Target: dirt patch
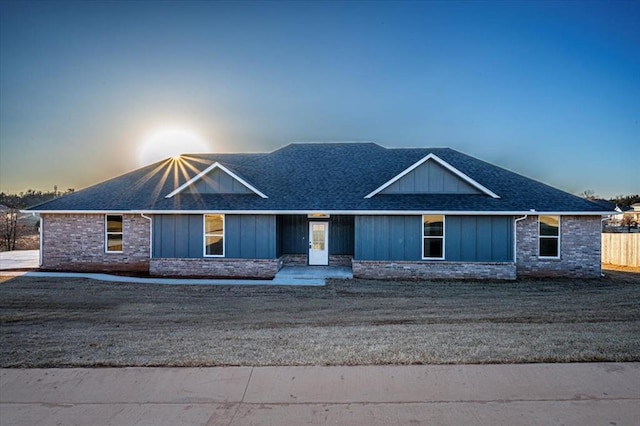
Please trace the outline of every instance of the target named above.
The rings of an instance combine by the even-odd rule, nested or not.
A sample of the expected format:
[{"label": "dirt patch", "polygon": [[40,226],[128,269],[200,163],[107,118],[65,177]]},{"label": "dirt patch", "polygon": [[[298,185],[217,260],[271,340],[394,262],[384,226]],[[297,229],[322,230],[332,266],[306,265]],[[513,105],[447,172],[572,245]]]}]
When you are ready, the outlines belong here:
[{"label": "dirt patch", "polygon": [[635,278],[640,278],[640,267],[625,266],[608,264],[603,264],[602,267],[604,275],[612,271],[629,273],[630,274],[635,274],[638,276]]},{"label": "dirt patch", "polygon": [[324,287],[220,286],[183,286],[116,284],[80,279],[7,278],[0,288],[0,365],[4,367],[285,365],[330,365],[603,361],[640,361],[640,280],[632,274],[618,272],[599,280],[531,280],[512,283],[435,282],[331,281]]}]

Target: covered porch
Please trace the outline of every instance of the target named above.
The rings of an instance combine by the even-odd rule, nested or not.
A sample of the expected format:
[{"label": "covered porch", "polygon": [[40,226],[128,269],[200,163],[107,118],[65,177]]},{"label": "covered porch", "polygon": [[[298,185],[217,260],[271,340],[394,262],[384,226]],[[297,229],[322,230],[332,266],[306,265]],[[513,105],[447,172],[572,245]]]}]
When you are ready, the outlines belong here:
[{"label": "covered porch", "polygon": [[296,274],[304,273],[309,274],[319,273],[324,270],[326,274],[338,271],[329,268],[341,268],[350,271],[355,249],[355,217],[351,215],[310,214],[306,215],[297,214],[295,215],[277,215],[276,220],[276,253],[281,262],[281,268],[296,267]]}]

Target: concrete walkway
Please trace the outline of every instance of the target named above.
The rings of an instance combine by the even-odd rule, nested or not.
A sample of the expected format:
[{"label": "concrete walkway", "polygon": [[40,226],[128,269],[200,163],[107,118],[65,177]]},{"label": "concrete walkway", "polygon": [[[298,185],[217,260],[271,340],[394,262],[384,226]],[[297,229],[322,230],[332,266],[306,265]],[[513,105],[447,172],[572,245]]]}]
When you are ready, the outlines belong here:
[{"label": "concrete walkway", "polygon": [[277,272],[275,279],[325,279],[329,278],[342,279],[353,279],[352,269],[350,267],[328,266],[285,266]]},{"label": "concrete walkway", "polygon": [[463,425],[529,425],[552,424],[577,425],[635,425],[640,417],[640,363],[591,363],[587,364],[552,364],[416,366],[305,367],[158,368],[84,369],[0,369],[0,424],[7,425],[299,425],[403,425],[414,424]]},{"label": "concrete walkway", "polygon": [[245,279],[200,279],[178,278],[157,278],[131,277],[127,276],[98,273],[53,272],[46,272],[32,271],[28,272],[20,271],[0,271],[0,276],[50,277],[51,278],[83,278],[101,281],[119,283],[134,283],[156,285],[263,285],[298,286],[324,286],[327,281],[323,278],[298,278],[276,277],[271,280]]},{"label": "concrete walkway", "polygon": [[14,251],[0,252],[0,270],[22,270],[35,269],[39,268],[39,250],[18,250]]},{"label": "concrete walkway", "polygon": [[345,267],[321,266],[288,266],[281,269],[272,280],[242,279],[192,279],[170,278],[155,278],[132,277],[99,273],[51,272],[32,271],[39,268],[39,250],[23,250],[22,251],[0,252],[0,276],[54,277],[61,278],[85,278],[109,282],[176,285],[272,285],[295,286],[324,286],[328,278],[353,279],[351,268]]}]

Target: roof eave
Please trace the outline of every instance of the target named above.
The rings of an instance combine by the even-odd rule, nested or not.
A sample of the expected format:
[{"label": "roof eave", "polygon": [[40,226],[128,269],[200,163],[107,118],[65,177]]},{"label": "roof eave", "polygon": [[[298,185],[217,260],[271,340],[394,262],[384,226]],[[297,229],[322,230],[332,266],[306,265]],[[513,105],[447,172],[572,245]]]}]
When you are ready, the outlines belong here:
[{"label": "roof eave", "polygon": [[24,213],[49,214],[207,214],[212,213],[269,215],[270,214],[308,214],[321,213],[339,215],[413,215],[432,214],[455,215],[533,215],[588,216],[605,216],[617,213],[612,211],[559,211],[515,210],[502,211],[454,210],[430,210],[426,209],[406,210],[326,210],[312,209],[306,210],[302,209],[290,210],[275,209],[265,210],[248,209],[244,210],[217,209],[203,210],[167,210],[139,209],[125,210],[120,209],[116,210],[20,210]]}]

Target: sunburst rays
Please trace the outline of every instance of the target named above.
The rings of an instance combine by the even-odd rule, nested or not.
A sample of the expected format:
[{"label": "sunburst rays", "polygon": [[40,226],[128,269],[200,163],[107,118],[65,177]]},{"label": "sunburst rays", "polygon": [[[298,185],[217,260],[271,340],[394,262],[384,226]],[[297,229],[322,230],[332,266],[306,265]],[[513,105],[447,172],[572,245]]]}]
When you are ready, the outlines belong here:
[{"label": "sunburst rays", "polygon": [[[161,162],[146,173],[137,180],[132,187],[132,189],[140,189],[152,181],[156,181],[149,193],[149,209],[153,206],[158,199],[170,193],[194,177],[211,164],[211,161],[191,156],[178,156],[169,158]],[[172,198],[175,209],[180,209],[181,205],[181,198],[177,196]],[[198,205],[204,206],[202,198],[199,194],[193,194]]]}]

